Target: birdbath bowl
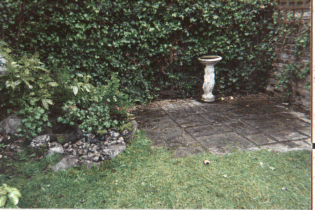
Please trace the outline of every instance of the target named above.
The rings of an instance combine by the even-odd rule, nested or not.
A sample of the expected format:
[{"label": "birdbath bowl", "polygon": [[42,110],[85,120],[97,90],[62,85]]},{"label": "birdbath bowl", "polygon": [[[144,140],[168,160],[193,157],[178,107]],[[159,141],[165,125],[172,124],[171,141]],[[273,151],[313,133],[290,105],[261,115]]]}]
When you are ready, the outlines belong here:
[{"label": "birdbath bowl", "polygon": [[204,93],[202,96],[202,100],[205,102],[213,102],[215,101],[215,97],[212,93],[215,84],[215,80],[214,65],[217,63],[223,58],[219,56],[214,56],[210,55],[212,56],[203,56],[199,58],[198,57],[199,62],[205,65],[205,71],[203,89]]}]

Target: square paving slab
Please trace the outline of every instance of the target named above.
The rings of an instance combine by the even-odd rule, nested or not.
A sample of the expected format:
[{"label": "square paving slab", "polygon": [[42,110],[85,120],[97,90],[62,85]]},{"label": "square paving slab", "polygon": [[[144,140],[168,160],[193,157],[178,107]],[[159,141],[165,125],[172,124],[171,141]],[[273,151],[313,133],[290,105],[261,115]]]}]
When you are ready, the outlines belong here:
[{"label": "square paving slab", "polygon": [[257,128],[259,130],[264,133],[268,134],[271,133],[276,133],[284,131],[282,130],[287,130],[293,132],[297,131],[291,127],[283,125],[278,124],[274,123],[276,124],[268,124],[264,126]]},{"label": "square paving slab", "polygon": [[265,127],[263,126],[270,125],[276,126],[281,125],[285,125],[284,122],[292,120],[292,119],[284,117],[283,115],[277,114],[270,114],[268,115],[256,115],[250,116],[240,117],[241,121],[252,125],[256,128]]},{"label": "square paving slab", "polygon": [[295,131],[285,130],[283,130],[283,131],[275,133],[269,133],[269,135],[279,141],[283,141],[296,140],[300,140],[309,138],[309,137],[305,135]]},{"label": "square paving slab", "polygon": [[168,115],[163,116],[165,117],[150,117],[152,118],[143,117],[143,116],[137,119],[136,117],[136,119],[139,124],[139,126],[143,128],[150,127],[154,128],[155,127],[161,124],[162,124],[161,126],[165,125],[165,127],[168,127],[168,123],[171,123],[172,125],[176,125],[170,118]]},{"label": "square paving slab", "polygon": [[269,136],[264,134],[265,133],[258,133],[260,134],[246,135],[246,138],[250,139],[249,140],[257,145],[263,145],[273,143],[279,142]]},{"label": "square paving slab", "polygon": [[295,129],[289,126],[281,125],[266,125],[266,126],[258,128],[261,131],[266,134],[267,134],[272,137],[278,141],[297,140],[302,139],[309,138],[309,137],[301,132],[299,132]]},{"label": "square paving slab", "polygon": [[199,102],[191,100],[192,101],[189,101],[186,103],[196,111],[196,113],[204,113],[207,111],[203,109],[198,105],[199,103]]},{"label": "square paving slab", "polygon": [[263,115],[275,113],[280,113],[285,111],[285,109],[273,106],[268,106],[264,107],[259,107],[251,108],[241,107],[229,109],[229,113],[230,112],[236,116],[240,116],[257,115]]},{"label": "square paving slab", "polygon": [[230,116],[224,113],[204,113],[201,115],[206,121],[204,122],[211,125],[216,124],[222,124],[222,126],[226,126],[225,125],[221,123],[230,122],[238,121],[238,119]]},{"label": "square paving slab", "polygon": [[189,134],[196,138],[199,137],[204,136],[208,136],[210,135],[224,133],[233,131],[229,128],[230,127],[219,125],[206,125],[208,126],[193,127],[184,129],[189,133]]},{"label": "square paving slab", "polygon": [[153,145],[160,146],[172,147],[183,146],[187,146],[192,145],[197,143],[197,141],[190,136],[190,135],[186,133],[184,129],[179,127],[178,125],[169,118],[165,118],[162,120],[164,121],[151,123],[151,124],[144,128],[147,133],[148,138],[153,142]]},{"label": "square paving slab", "polygon": [[165,141],[169,148],[174,148],[182,146],[189,146],[197,144],[198,142],[189,135],[184,133],[184,134],[177,133],[172,136],[169,135],[169,137],[165,139]]},{"label": "square paving slab", "polygon": [[[239,149],[256,148],[256,145],[236,133],[232,132],[228,132],[230,133],[221,134],[217,134],[209,136],[207,136],[197,137],[197,140],[208,149],[210,153],[217,154],[223,154],[229,152],[233,149]],[[257,149],[259,149],[258,146]]]},{"label": "square paving slab", "polygon": [[232,106],[228,104],[212,104],[206,103],[198,106],[207,112],[212,113],[223,112],[221,113],[227,112],[227,110],[232,108],[234,106]]},{"label": "square paving slab", "polygon": [[289,142],[281,142],[274,144],[266,145],[259,148],[264,149],[265,149],[269,151],[288,152],[291,151],[308,150],[311,150],[311,146],[306,143],[302,141],[291,141]]},{"label": "square paving slab", "polygon": [[304,121],[297,119],[292,119],[288,120],[279,120],[280,122],[286,126],[290,126],[296,128],[296,127],[300,127],[311,126],[310,124]]},{"label": "square paving slab", "polygon": [[184,128],[188,127],[203,126],[207,123],[203,117],[199,114],[193,114],[195,115],[181,116],[171,116],[172,119],[182,127]]},{"label": "square paving slab", "polygon": [[240,134],[245,136],[250,135],[261,133],[262,132],[258,130],[254,127],[250,125],[243,123],[239,121],[229,121],[225,122],[225,124],[231,127],[238,133],[240,133]]},{"label": "square paving slab", "polygon": [[296,130],[308,136],[311,136],[311,126],[305,126],[307,127],[302,127],[296,128]]},{"label": "square paving slab", "polygon": [[170,112],[169,111],[165,111],[167,112],[174,118],[179,117],[183,117],[191,115],[197,114],[197,111],[191,107],[187,104],[185,104],[181,105],[175,112],[174,110]]},{"label": "square paving slab", "polygon": [[159,101],[159,106],[165,111],[169,113],[172,112],[177,112],[182,110],[183,109],[182,104],[185,102],[181,101],[173,101],[175,102],[169,101]]}]

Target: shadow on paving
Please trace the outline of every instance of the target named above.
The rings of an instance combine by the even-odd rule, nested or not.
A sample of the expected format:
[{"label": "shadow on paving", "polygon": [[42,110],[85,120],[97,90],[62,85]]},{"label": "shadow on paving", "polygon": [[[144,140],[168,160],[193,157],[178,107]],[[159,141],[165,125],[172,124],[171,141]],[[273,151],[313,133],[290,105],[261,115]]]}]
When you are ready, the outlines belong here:
[{"label": "shadow on paving", "polygon": [[210,152],[214,154],[228,154],[236,150],[248,150],[253,151],[261,149],[273,150],[283,152],[306,149],[311,151],[311,129],[310,112],[300,107],[288,103],[284,103],[272,97],[262,94],[246,96],[235,96],[234,99],[218,100],[214,102],[208,103],[192,99],[178,99],[155,101],[145,107],[136,110],[132,112],[141,129],[147,132],[147,136],[152,140],[152,148],[160,147],[169,148],[170,152],[174,151],[174,158],[188,157],[191,154],[201,154],[205,152]]}]

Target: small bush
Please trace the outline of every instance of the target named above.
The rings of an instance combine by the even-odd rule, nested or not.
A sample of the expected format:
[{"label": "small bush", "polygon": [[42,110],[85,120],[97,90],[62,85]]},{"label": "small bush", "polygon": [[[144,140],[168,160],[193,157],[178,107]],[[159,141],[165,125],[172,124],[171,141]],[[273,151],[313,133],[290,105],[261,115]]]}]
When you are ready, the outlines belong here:
[{"label": "small bush", "polygon": [[101,130],[105,128],[116,127],[119,123],[119,115],[127,114],[126,110],[131,104],[130,100],[128,99],[128,95],[124,94],[119,91],[119,80],[117,79],[115,74],[112,74],[112,78],[107,86],[101,85],[103,86],[94,87],[89,81],[90,75],[85,75],[79,74],[70,88],[73,90],[73,94],[77,97],[72,101],[68,101],[64,104],[62,108],[65,113],[64,116],[58,118],[57,121],[74,126],[75,124],[79,124],[79,127],[84,131],[91,132],[95,130]]},{"label": "small bush", "polygon": [[48,117],[48,113],[43,108],[34,106],[28,106],[26,107],[21,109],[17,112],[19,116],[22,116],[22,126],[17,130],[19,133],[18,137],[22,137],[24,136],[28,138],[30,138],[38,136],[38,134],[42,133],[46,128],[51,127],[52,127],[52,125],[49,121]]},{"label": "small bush", "polygon": [[17,63],[9,54],[10,51],[5,48],[7,44],[3,43],[0,47],[0,53],[4,54],[6,61],[6,66],[7,70],[6,74],[0,76],[0,91],[2,90],[6,91],[11,100],[6,101],[2,101],[3,105],[8,104],[15,107],[23,108],[27,106],[34,105],[45,108],[47,110],[49,109],[49,105],[54,105],[52,100],[54,92],[54,87],[59,86],[50,76],[50,71],[45,68],[38,58],[40,54],[36,54],[28,58],[25,54]]}]

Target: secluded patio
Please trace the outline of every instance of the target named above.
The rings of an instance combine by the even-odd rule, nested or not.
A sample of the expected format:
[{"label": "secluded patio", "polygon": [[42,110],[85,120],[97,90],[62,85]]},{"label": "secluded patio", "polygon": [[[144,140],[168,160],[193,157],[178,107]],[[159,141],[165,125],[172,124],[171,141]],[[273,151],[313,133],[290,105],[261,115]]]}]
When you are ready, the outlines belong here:
[{"label": "secluded patio", "polygon": [[309,115],[303,113],[290,110],[288,105],[290,104],[272,101],[266,95],[253,95],[244,99],[236,99],[206,103],[190,99],[180,99],[155,101],[151,105],[138,110],[134,111],[136,119],[142,129],[146,131],[148,136],[153,142],[152,147],[165,147],[175,150],[175,157],[185,157],[191,154],[200,154],[204,152],[210,152],[214,154],[227,154],[236,149],[249,150],[269,149],[281,152],[306,149],[311,150],[311,123]]}]

